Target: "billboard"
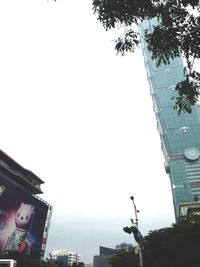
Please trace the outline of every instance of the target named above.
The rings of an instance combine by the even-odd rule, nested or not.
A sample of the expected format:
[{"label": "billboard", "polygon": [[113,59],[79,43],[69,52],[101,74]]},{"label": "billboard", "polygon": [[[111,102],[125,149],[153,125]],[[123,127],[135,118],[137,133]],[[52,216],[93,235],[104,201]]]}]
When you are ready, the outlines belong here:
[{"label": "billboard", "polygon": [[5,179],[0,173],[0,252],[3,253],[11,251],[17,251],[29,255],[33,258],[40,258],[43,235],[46,220],[48,209],[48,205],[39,200],[33,196],[25,192],[9,182],[9,178]]}]

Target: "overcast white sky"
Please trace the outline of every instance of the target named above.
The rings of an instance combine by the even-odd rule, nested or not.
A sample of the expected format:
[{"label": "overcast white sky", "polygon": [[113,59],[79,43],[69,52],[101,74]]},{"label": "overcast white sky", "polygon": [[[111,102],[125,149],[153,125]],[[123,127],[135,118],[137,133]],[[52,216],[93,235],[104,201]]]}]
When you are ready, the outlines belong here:
[{"label": "overcast white sky", "polygon": [[171,225],[174,218],[169,179],[163,168],[164,159],[160,147],[160,142],[150,96],[142,57],[140,52],[123,57],[115,55],[113,39],[118,36],[118,32],[112,33],[106,32],[93,14],[90,0],[79,0],[75,1],[63,0],[52,1],[42,0],[8,0],[0,2],[0,78],[0,111],[1,117],[0,148],[24,167],[31,170],[46,182],[42,188],[44,193],[41,197],[53,206],[53,214],[47,247],[47,252],[57,248],[80,252],[85,263],[92,262],[94,254],[98,254],[99,245],[111,247],[123,242],[132,243],[133,238],[123,232],[122,228],[130,224],[130,219],[134,214],[133,206],[129,196],[134,195],[139,212],[139,225],[142,233],[146,234],[151,230]]}]

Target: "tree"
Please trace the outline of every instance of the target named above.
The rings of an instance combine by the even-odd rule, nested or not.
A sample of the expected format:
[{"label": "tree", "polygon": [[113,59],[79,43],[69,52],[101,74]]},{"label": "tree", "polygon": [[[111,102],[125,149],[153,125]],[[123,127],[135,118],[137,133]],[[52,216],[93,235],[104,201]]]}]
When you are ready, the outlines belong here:
[{"label": "tree", "polygon": [[194,70],[194,62],[200,58],[200,7],[199,0],[93,0],[93,9],[98,19],[103,25],[106,30],[113,28],[125,27],[123,36],[117,38],[115,48],[117,52],[123,55],[128,51],[134,51],[136,46],[139,44],[139,35],[134,25],[137,25],[145,19],[151,19],[157,17],[159,24],[153,27],[153,31],[150,33],[146,32],[145,39],[148,45],[148,48],[152,55],[152,59],[156,60],[157,66],[164,64],[168,64],[176,57],[183,55],[187,63],[184,71],[185,75],[185,79],[179,82],[175,88],[178,94],[174,108],[178,110],[179,114],[182,112],[191,112],[191,106],[197,102],[200,92],[200,73]]},{"label": "tree", "polygon": [[195,267],[199,266],[200,258],[199,250],[200,230],[200,223],[184,223],[173,225],[172,227],[160,229],[149,233],[147,237],[146,235],[147,244],[143,253],[145,267],[181,267]]},{"label": "tree", "polygon": [[118,250],[114,256],[113,256],[109,259],[109,263],[110,263],[112,267],[139,267],[139,263],[138,256],[135,252],[134,248],[129,248],[129,250],[128,251],[124,250]]},{"label": "tree", "polygon": [[39,259],[34,259],[29,256],[22,254],[16,251],[12,251],[14,252],[9,252],[5,254],[0,255],[0,258],[3,259],[15,259],[17,262],[17,267],[56,267],[53,262],[41,260]]},{"label": "tree", "polygon": [[82,262],[77,262],[79,263],[73,262],[72,267],[84,267],[86,265]]},{"label": "tree", "polygon": [[[160,229],[151,231],[143,238],[144,242],[142,242],[142,258],[144,267],[187,267],[198,267],[200,260],[199,246],[200,234],[200,216],[198,212],[195,214],[191,214],[187,217],[181,217],[178,222],[170,227]],[[111,263],[112,267],[121,267],[138,266],[139,259],[139,255],[137,255],[134,250],[128,252],[127,254],[126,251],[120,251],[111,259]],[[125,227],[124,230],[127,233],[132,234],[136,234],[134,227]]]}]

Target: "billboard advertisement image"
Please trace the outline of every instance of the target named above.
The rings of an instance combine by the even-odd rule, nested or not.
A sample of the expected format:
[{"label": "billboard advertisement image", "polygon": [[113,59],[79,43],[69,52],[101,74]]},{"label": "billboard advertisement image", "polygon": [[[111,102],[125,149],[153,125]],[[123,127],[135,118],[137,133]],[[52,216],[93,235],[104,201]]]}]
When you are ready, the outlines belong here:
[{"label": "billboard advertisement image", "polygon": [[39,200],[33,196],[21,190],[17,187],[10,183],[5,179],[0,176],[0,252],[3,253],[11,251],[17,251],[29,255],[34,258],[40,258],[41,249],[44,229],[48,210],[48,206],[43,202]]}]

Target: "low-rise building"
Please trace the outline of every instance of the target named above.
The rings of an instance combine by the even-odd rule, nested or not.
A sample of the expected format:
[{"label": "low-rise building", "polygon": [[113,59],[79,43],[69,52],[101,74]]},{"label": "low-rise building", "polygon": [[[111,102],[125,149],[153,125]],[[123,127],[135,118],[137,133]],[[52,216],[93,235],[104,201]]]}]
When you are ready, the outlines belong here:
[{"label": "low-rise building", "polygon": [[51,259],[55,261],[59,261],[64,263],[64,265],[68,266],[72,266],[74,262],[75,263],[77,264],[81,262],[81,255],[76,252],[73,252],[65,250],[55,250],[50,253],[50,255]]},{"label": "low-rise building", "polygon": [[115,247],[117,251],[121,250],[128,251],[132,248],[133,248],[133,244],[122,243],[118,245],[115,246],[117,247]]}]

